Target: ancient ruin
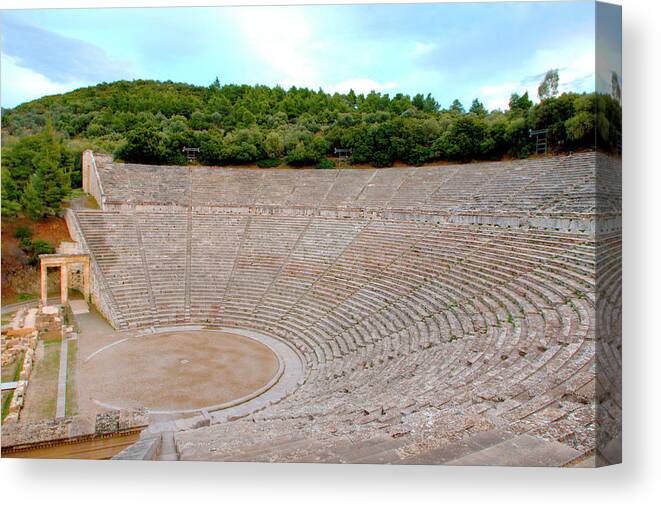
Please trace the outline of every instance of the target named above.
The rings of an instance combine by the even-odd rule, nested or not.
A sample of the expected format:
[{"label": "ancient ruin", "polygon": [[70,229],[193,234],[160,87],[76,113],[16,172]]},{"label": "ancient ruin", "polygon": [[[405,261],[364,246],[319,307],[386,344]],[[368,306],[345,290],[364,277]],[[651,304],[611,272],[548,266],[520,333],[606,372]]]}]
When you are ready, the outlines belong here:
[{"label": "ancient ruin", "polygon": [[[260,393],[230,405],[198,407],[166,423],[157,420],[121,458],[164,459],[378,463],[424,463],[583,466],[620,462],[621,456],[621,161],[595,152],[503,162],[398,169],[268,170],[151,166],[117,163],[107,156],[85,152],[82,184],[101,209],[66,210],[67,225],[89,263],[85,293],[115,330],[114,341],[176,332],[219,331],[250,337],[276,348],[282,372]],[[80,260],[61,256],[42,258],[42,266]]]}]

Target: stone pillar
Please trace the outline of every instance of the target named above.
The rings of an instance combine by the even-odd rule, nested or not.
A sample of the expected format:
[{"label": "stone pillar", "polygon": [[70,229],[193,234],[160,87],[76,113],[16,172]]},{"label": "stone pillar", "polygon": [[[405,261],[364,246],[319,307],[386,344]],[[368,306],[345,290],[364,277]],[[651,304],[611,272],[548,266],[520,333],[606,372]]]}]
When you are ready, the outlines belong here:
[{"label": "stone pillar", "polygon": [[91,301],[90,300],[90,262],[89,257],[83,262],[83,294],[87,302]]},{"label": "stone pillar", "polygon": [[61,304],[63,305],[67,303],[68,299],[68,264],[62,264],[60,268],[60,274]]},{"label": "stone pillar", "polygon": [[47,268],[44,264],[43,260],[41,260],[40,265],[40,283],[41,301],[44,306],[47,302],[47,290],[48,286],[47,273]]}]

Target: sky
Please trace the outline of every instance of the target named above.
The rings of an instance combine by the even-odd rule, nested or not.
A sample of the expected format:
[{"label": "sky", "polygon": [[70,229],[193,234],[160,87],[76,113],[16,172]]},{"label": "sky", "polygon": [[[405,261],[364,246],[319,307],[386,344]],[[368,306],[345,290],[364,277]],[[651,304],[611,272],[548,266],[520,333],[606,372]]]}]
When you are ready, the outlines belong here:
[{"label": "sky", "polygon": [[[325,6],[19,10],[1,12],[2,39],[0,104],[11,108],[25,101],[94,84],[125,79],[171,80],[207,86],[218,76],[221,84],[236,83],[307,87],[329,91],[367,93],[373,90],[384,93],[431,94],[445,107],[458,98],[466,107],[477,97],[490,109],[506,108],[510,94],[528,91],[535,100],[537,87],[547,69],[559,68],[560,91],[595,91],[595,3],[587,2],[329,5]],[[604,73],[620,64],[607,61],[603,65]]]}]

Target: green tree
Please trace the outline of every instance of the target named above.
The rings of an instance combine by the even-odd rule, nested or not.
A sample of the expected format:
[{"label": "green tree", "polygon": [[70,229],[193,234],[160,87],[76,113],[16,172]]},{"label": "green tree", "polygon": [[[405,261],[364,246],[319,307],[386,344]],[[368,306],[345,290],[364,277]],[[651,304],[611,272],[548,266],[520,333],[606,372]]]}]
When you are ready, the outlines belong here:
[{"label": "green tree", "polygon": [[510,112],[515,113],[513,114],[519,113],[526,112],[533,106],[533,102],[529,98],[528,92],[527,91],[521,96],[516,93],[513,93],[510,98],[509,105]]},{"label": "green tree", "polygon": [[28,183],[23,194],[21,203],[28,217],[33,220],[38,220],[44,217],[46,213],[46,209],[43,201],[41,197],[41,189],[40,187],[41,181],[37,180],[35,185],[35,178],[33,177]]},{"label": "green tree", "polygon": [[538,88],[538,96],[540,100],[544,100],[553,97],[557,96],[558,92],[559,78],[559,74],[558,69],[552,69],[547,72],[543,80],[540,84]]},{"label": "green tree", "polygon": [[621,96],[622,92],[621,88],[620,79],[618,73],[612,70],[611,75],[611,94],[612,98],[618,102],[621,102]]},{"label": "green tree", "polygon": [[166,159],[166,152],[164,144],[164,135],[155,127],[149,125],[144,127],[138,127],[130,131],[126,135],[126,142],[116,150],[115,155],[118,158],[130,162],[148,164],[156,164],[163,163]]},{"label": "green tree", "polygon": [[40,135],[40,144],[32,159],[32,164],[35,170],[25,188],[22,198],[22,203],[29,217],[35,220],[56,215],[60,212],[62,200],[70,193],[70,168],[65,168],[62,163],[63,157],[62,146],[57,137],[52,124],[49,119],[44,130]]},{"label": "green tree", "polygon": [[284,141],[283,137],[279,132],[275,131],[270,131],[266,136],[264,140],[264,150],[268,158],[273,159],[278,159],[283,156],[284,152]]},{"label": "green tree", "polygon": [[477,98],[475,99],[474,99],[469,110],[469,112],[481,117],[486,116],[487,112],[482,102],[480,102]]},{"label": "green tree", "polygon": [[15,181],[10,172],[7,168],[2,168],[2,192],[1,196],[2,204],[2,216],[7,218],[14,217],[21,209],[20,201],[22,192],[19,189]]},{"label": "green tree", "polygon": [[465,110],[461,102],[457,99],[455,99],[451,105],[449,111],[456,114],[460,114],[460,115],[465,113]]}]

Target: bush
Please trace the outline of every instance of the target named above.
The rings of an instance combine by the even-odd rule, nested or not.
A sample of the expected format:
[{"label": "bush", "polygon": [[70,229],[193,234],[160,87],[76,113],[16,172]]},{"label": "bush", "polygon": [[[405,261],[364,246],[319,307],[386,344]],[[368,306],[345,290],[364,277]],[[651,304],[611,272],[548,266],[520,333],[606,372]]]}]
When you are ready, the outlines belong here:
[{"label": "bush", "polygon": [[332,160],[325,158],[324,158],[317,163],[315,167],[317,169],[335,169],[337,166],[336,162]]},{"label": "bush", "polygon": [[18,225],[14,233],[14,237],[19,240],[29,239],[31,238],[33,233],[29,226],[25,225]]},{"label": "bush", "polygon": [[36,265],[39,261],[39,255],[44,254],[50,254],[55,253],[54,247],[47,241],[40,239],[38,239],[32,242],[32,248],[33,254],[30,258],[28,262],[31,265]]},{"label": "bush", "polygon": [[38,239],[33,242],[33,246],[35,255],[46,254],[51,254],[55,252],[54,248],[47,240]]},{"label": "bush", "polygon": [[263,159],[258,161],[257,162],[257,166],[260,168],[273,168],[277,167],[281,165],[281,160],[277,159]]}]

